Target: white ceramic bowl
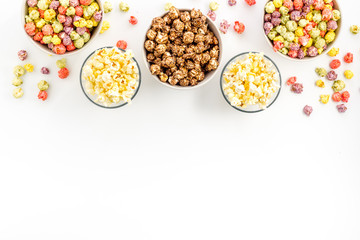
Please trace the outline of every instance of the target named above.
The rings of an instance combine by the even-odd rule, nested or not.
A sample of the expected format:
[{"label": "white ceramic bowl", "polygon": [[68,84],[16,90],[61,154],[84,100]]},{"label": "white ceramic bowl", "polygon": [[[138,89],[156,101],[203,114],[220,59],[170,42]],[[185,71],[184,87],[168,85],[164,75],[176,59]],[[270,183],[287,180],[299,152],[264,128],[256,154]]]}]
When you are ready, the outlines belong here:
[{"label": "white ceramic bowl", "polygon": [[[218,58],[219,65],[217,69],[206,74],[204,80],[203,80],[198,84],[194,86],[185,86],[185,87],[177,85],[172,85],[166,82],[161,82],[157,75],[152,75],[150,71],[150,64],[147,60],[147,51],[143,45],[143,57],[146,65],[149,72],[156,81],[165,86],[175,89],[184,90],[197,88],[202,86],[209,82],[216,74],[219,70],[222,58],[223,47],[222,44],[221,35],[218,29],[213,21],[206,15],[203,15],[207,17],[207,21],[209,29],[212,31],[217,38],[219,43],[219,60]],[[146,29],[145,37],[143,42],[144,44],[147,39],[146,35],[147,31],[151,28],[151,24],[150,22],[150,27]],[[193,9],[179,9],[179,11],[190,11]],[[166,12],[160,17],[164,17],[168,12]]]},{"label": "white ceramic bowl", "polygon": [[[313,60],[320,56],[327,54],[327,53],[335,44],[341,31],[342,19],[343,15],[341,13],[341,19],[340,19],[337,21],[338,27],[336,31],[335,30],[336,36],[336,37],[334,41],[328,45],[326,50],[321,54],[314,57],[312,57],[306,56],[306,57],[302,59],[296,58],[291,58],[290,56],[286,55],[283,54],[277,51],[278,54],[285,58],[289,60],[296,61],[308,61]],[[273,44],[271,40],[269,39],[265,33],[264,28],[265,20],[264,18],[266,13],[264,9],[264,11],[262,25],[263,32],[264,36],[266,39],[271,48],[273,48]],[[333,0],[334,4],[334,9],[338,10],[342,13],[337,1],[335,0]],[[265,5],[271,0],[267,1],[266,1]]]},{"label": "white ceramic bowl", "polygon": [[[37,47],[44,52],[51,55],[57,55],[52,50],[47,47],[47,46],[33,40],[32,37],[27,34],[24,28],[25,24],[26,24],[25,19],[26,14],[28,9],[27,2],[27,0],[23,0],[22,12],[21,17],[22,28],[25,34],[27,39],[28,39]],[[62,56],[69,56],[78,53],[88,47],[91,43],[97,37],[100,32],[101,27],[104,15],[99,23],[99,24],[92,32],[90,40],[82,47],[84,48],[73,50],[75,51],[67,52],[66,53],[61,55]],[[96,0],[99,5],[101,11],[103,12],[102,0]]]}]

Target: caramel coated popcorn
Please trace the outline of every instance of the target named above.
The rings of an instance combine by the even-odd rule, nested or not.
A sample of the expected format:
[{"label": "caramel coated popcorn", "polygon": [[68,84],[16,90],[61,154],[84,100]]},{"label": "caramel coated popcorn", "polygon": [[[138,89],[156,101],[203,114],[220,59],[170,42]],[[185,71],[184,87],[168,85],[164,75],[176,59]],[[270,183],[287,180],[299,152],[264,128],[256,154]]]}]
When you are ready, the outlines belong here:
[{"label": "caramel coated popcorn", "polygon": [[217,69],[219,65],[219,53],[220,49],[218,40],[214,34],[209,28],[207,22],[207,17],[202,14],[200,10],[182,11],[172,6],[167,14],[162,17],[157,17],[152,20],[152,24],[146,35],[147,37],[144,46],[147,52],[147,60],[150,64],[150,71],[153,75],[157,75],[162,82],[166,82],[172,85],[187,86],[193,86],[204,80],[207,73]]}]

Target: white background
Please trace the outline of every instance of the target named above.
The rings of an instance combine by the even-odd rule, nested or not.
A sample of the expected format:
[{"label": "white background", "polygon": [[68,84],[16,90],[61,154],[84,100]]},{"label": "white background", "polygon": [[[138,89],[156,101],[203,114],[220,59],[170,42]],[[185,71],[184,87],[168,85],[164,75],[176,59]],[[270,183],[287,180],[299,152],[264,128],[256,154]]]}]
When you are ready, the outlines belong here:
[{"label": "white background", "polygon": [[[332,93],[328,81],[326,90],[315,88],[314,83],[317,77],[314,71],[315,66],[328,67],[330,59],[326,54],[311,62],[297,63],[279,57],[266,43],[261,27],[264,0],[259,0],[255,6],[249,7],[241,0],[233,7],[229,7],[225,0],[220,0],[217,23],[224,18],[230,21],[240,20],[246,24],[246,32],[241,36],[231,31],[223,36],[224,58],[220,68],[235,54],[246,51],[263,51],[277,63],[285,80],[294,74],[306,88],[302,95],[293,95],[285,85],[276,104],[263,113],[245,114],[232,109],[222,97],[219,85],[219,74],[209,83],[201,88],[188,91],[178,91],[166,88],[152,79],[142,60],[143,37],[152,18],[162,14],[165,1],[129,0],[131,11],[125,14],[118,10],[118,0],[114,1],[114,11],[104,17],[111,22],[111,29],[102,35],[83,52],[68,58],[71,76],[64,80],[58,79],[55,62],[60,58],[46,55],[26,40],[20,22],[21,1],[0,0],[4,8],[1,14],[2,27],[0,65],[0,131],[0,240],[7,240],[68,240],[117,239],[132,240],[237,239],[260,240],[265,239],[288,240],[356,240],[360,239],[360,180],[359,145],[360,127],[359,36],[352,36],[349,31],[350,24],[360,24],[358,13],[360,1],[340,0],[343,14],[343,30],[337,44],[341,49],[340,58],[348,51],[354,52],[355,62],[338,70],[340,77],[345,69],[352,69],[356,76],[351,80],[346,80],[347,90],[352,94],[347,114],[339,114],[333,102],[323,106],[317,101],[321,93]],[[79,83],[80,66],[87,55],[97,48],[114,44],[121,39],[126,40],[140,62],[143,78],[143,85],[132,105],[113,110],[102,109],[89,102],[82,93]],[[24,77],[24,96],[21,100],[12,98],[12,68],[21,63],[17,57],[17,51],[25,48],[29,54],[28,62],[35,64],[36,71]],[[207,13],[209,0],[171,0],[176,6],[186,8],[196,7]],[[50,83],[49,98],[44,102],[37,99],[37,82],[43,79]],[[301,111],[306,103],[314,107],[314,114],[309,119]],[[133,27],[127,22],[131,14],[139,18],[139,24]],[[42,66],[50,67],[51,75],[45,76],[39,73]]]}]

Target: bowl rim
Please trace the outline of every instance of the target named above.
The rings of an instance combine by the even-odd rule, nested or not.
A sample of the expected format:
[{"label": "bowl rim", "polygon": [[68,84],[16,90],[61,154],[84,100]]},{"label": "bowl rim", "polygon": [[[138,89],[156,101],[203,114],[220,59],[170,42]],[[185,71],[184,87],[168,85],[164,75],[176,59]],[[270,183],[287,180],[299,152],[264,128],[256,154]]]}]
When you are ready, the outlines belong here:
[{"label": "bowl rim", "polygon": [[[338,38],[342,31],[342,23],[343,15],[341,14],[341,18],[337,21],[339,27],[335,30],[336,36],[335,40],[328,45],[326,50],[325,50],[320,54],[314,57],[312,57],[306,56],[306,57],[302,59],[296,58],[291,58],[290,56],[286,55],[283,54],[278,51],[275,52],[280,55],[284,58],[288,60],[291,60],[295,62],[308,62],[314,60],[323,55],[326,55],[331,49],[333,45],[337,42]],[[263,34],[271,48],[273,48],[273,44],[272,42],[265,33],[264,28],[265,20],[265,16],[266,12],[264,7],[262,23],[262,28],[261,26],[262,32]],[[335,10],[338,10],[342,13],[342,12],[337,0],[332,0],[336,6]],[[265,6],[269,2],[273,0],[268,0],[266,1],[265,2]]]},{"label": "bowl rim", "polygon": [[[119,48],[115,46],[104,46],[106,47],[101,47],[97,49],[90,53],[88,57],[86,57],[81,67],[80,72],[80,86],[82,90],[82,91],[88,100],[97,106],[107,109],[114,109],[122,107],[129,104],[128,102],[125,102],[119,105],[111,106],[105,106],[95,102],[89,97],[83,85],[83,83],[82,74],[84,65],[86,64],[90,57],[91,57],[99,50],[107,48],[110,49],[115,48],[123,52],[126,52],[126,50]],[[135,57],[131,58],[133,59],[137,66],[139,73],[138,86],[134,94],[131,98],[132,101],[136,96],[138,93],[141,86],[142,80],[141,70],[139,65]]]},{"label": "bowl rim", "polygon": [[28,7],[27,4],[27,0],[23,0],[24,4],[22,6],[21,11],[22,11],[20,15],[21,19],[20,23],[22,24],[23,33],[25,34],[27,39],[34,45],[44,53],[49,54],[47,55],[62,56],[69,56],[74,55],[80,52],[85,49],[93,42],[92,40],[96,38],[99,34],[101,26],[103,22],[104,17],[103,8],[101,0],[95,0],[98,4],[103,16],[98,25],[93,31],[93,36],[92,34],[90,40],[81,48],[70,52],[66,52],[63,54],[57,54],[47,47],[47,45],[39,44],[41,43],[37,42],[30,37],[26,32],[24,28],[24,27],[26,23],[25,19],[26,13]]},{"label": "bowl rim", "polygon": [[[219,64],[217,69],[213,71],[208,73],[208,74],[212,74],[211,76],[206,79],[206,75],[204,80],[203,80],[198,84],[194,86],[184,86],[172,85],[166,82],[162,82],[158,77],[150,73],[150,64],[147,60],[147,51],[144,46],[145,41],[146,43],[147,37],[147,33],[148,31],[151,27],[152,23],[150,23],[150,25],[146,30],[142,48],[143,50],[143,59],[148,72],[149,72],[153,79],[155,80],[162,85],[167,87],[170,88],[178,90],[186,90],[195,89],[203,86],[212,80],[219,71],[221,63],[223,56],[223,46],[221,36],[221,34],[218,28],[216,27],[215,22],[210,19],[207,15],[203,14],[203,16],[206,16],[207,20],[208,26],[214,34],[218,39],[219,45],[219,57],[218,62]],[[190,11],[196,8],[176,8],[180,11]],[[163,17],[170,12],[166,11],[165,13],[159,16],[159,17]]]},{"label": "bowl rim", "polygon": [[[248,52],[243,52],[236,55],[229,60],[225,65],[221,73],[220,82],[220,88],[223,96],[228,104],[233,108],[241,112],[248,113],[257,113],[262,112],[268,109],[269,108],[276,102],[280,95],[280,93],[282,89],[282,78],[280,70],[276,63],[268,56],[264,53],[263,52],[251,51],[246,51]],[[280,86],[275,97],[270,104],[267,105],[266,108],[253,111],[250,111],[243,109],[237,107],[232,105],[224,92],[223,85],[223,76],[225,71],[229,65],[230,64],[236,59],[244,55],[251,54],[249,53],[260,54],[261,54],[274,65],[279,75],[279,86]]]}]

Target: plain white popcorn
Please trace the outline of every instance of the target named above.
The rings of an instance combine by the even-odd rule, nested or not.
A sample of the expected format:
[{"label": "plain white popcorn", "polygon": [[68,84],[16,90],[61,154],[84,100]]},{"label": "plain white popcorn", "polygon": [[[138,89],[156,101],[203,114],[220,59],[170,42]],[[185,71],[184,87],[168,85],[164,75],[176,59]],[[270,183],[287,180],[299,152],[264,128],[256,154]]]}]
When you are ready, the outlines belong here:
[{"label": "plain white popcorn", "polygon": [[280,88],[279,83],[279,75],[271,61],[267,60],[262,53],[250,53],[238,58],[228,66],[223,75],[223,89],[225,94],[232,106],[244,108],[250,105],[254,105],[258,104],[261,109],[265,109],[273,95]]},{"label": "plain white popcorn", "polygon": [[133,59],[133,54],[131,50],[124,52],[116,48],[105,48],[96,51],[86,63],[83,69],[82,79],[86,81],[85,86],[87,93],[96,97],[95,101],[105,106],[122,102],[126,102],[130,103],[133,96],[134,95],[139,84],[139,70],[136,63]]}]

